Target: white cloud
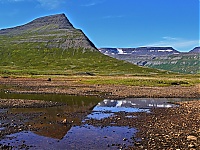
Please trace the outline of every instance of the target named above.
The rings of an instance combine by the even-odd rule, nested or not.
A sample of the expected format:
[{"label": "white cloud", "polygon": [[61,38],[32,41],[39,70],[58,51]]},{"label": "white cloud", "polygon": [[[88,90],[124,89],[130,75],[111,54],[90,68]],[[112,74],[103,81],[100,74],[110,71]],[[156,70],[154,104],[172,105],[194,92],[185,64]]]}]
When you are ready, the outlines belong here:
[{"label": "white cloud", "polygon": [[30,1],[34,1],[38,2],[40,6],[48,9],[55,9],[59,7],[60,5],[61,7],[61,4],[65,3],[66,0],[0,0],[1,3],[12,2],[20,2],[24,1],[25,2]]},{"label": "white cloud", "polygon": [[104,16],[103,19],[108,19],[117,18],[121,18],[125,16],[120,15],[115,16],[109,15],[107,16]]},{"label": "white cloud", "polygon": [[59,7],[64,1],[62,0],[37,0],[40,4],[41,6],[46,8],[49,9],[55,9]]},{"label": "white cloud", "polygon": [[162,40],[158,41],[159,42],[151,43],[144,46],[153,46],[157,47],[155,46],[169,47],[173,47],[177,49],[183,49],[189,47],[194,47],[196,44],[196,46],[199,45],[200,41],[200,40],[189,40],[181,38],[171,37],[165,36],[167,37],[162,37]]},{"label": "white cloud", "polygon": [[87,3],[80,6],[89,7],[94,6],[100,4],[104,2],[106,0],[97,0],[99,1],[95,0],[89,0],[91,1]]},{"label": "white cloud", "polygon": [[98,3],[92,2],[94,3],[90,3],[82,5],[83,6],[88,7],[96,5]]},{"label": "white cloud", "polygon": [[15,2],[26,1],[24,0],[0,0],[1,3],[11,2]]},{"label": "white cloud", "polygon": [[25,0],[9,0],[12,1],[16,2],[23,1]]}]

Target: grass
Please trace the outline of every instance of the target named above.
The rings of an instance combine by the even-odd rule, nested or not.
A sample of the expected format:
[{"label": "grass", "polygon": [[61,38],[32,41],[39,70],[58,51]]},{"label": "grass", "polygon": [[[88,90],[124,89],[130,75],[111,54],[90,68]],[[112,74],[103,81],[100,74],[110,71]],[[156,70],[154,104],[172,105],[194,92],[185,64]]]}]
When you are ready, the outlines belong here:
[{"label": "grass", "polygon": [[[183,87],[199,85],[200,83],[200,75],[195,75],[187,74],[189,75],[181,74],[171,74],[143,75],[112,75],[114,76],[106,75],[93,76],[77,75],[13,75],[15,74],[10,75],[0,74],[0,77],[7,78],[7,77],[20,78],[34,78],[39,79],[46,80],[50,78],[54,81],[60,81],[58,82],[68,81],[80,84],[93,85],[114,85],[119,86],[117,85],[132,86],[137,86],[156,87],[179,86],[183,86]],[[1,90],[1,85],[0,88]]]},{"label": "grass", "polygon": [[77,50],[70,49],[65,51],[57,49],[52,49],[50,50],[25,50],[27,51],[16,50],[0,54],[4,58],[0,60],[0,73],[5,74],[3,73],[10,74],[31,74],[35,75],[42,74],[58,74],[63,75],[74,74],[82,72],[90,72],[96,74],[133,74],[137,73],[141,74],[160,73],[166,73],[163,71],[158,71],[160,70],[139,67],[123,61],[118,61],[103,55],[98,52],[90,52],[90,51],[83,53],[81,49]]},{"label": "grass", "polygon": [[195,74],[199,73],[200,69],[200,58],[199,54],[183,54],[179,55],[176,55],[168,56],[168,60],[156,59],[153,61],[159,61],[162,63],[158,65],[152,64],[154,65],[150,64],[149,67],[160,69],[169,70],[176,72],[188,74]]},{"label": "grass", "polygon": [[183,86],[193,86],[200,83],[200,79],[199,81],[200,75],[159,75],[153,75],[149,76],[110,76],[96,77],[84,78],[79,81],[85,84],[89,84],[110,85],[110,84],[115,85],[137,86],[150,86],[148,87],[157,86],[159,87],[168,86],[178,85]]}]

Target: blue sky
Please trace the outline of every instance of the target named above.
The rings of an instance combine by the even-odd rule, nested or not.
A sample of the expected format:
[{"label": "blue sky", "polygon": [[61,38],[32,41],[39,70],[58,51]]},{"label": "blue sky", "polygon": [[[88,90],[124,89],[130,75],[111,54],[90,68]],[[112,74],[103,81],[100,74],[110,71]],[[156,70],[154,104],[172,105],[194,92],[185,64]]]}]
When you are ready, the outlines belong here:
[{"label": "blue sky", "polygon": [[74,27],[82,29],[84,32],[97,47],[128,47],[151,46],[171,46],[180,51],[188,51],[199,45],[199,5],[200,7],[199,0],[0,0],[0,29],[21,25],[39,17],[54,14],[65,13],[68,18]]}]

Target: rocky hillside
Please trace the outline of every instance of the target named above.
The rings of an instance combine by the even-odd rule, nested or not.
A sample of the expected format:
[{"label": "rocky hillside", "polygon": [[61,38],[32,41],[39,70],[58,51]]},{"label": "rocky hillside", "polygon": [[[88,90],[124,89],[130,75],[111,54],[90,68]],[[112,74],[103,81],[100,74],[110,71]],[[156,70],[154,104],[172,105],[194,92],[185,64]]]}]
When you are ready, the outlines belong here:
[{"label": "rocky hillside", "polygon": [[124,60],[140,66],[144,66],[159,69],[167,70],[180,73],[184,73],[195,74],[200,72],[200,64],[199,59],[200,61],[199,52],[199,47],[194,48],[193,50],[187,53],[182,53],[176,50],[175,50],[171,47],[141,47],[139,48],[128,48],[130,49],[124,48],[103,48],[99,49],[99,51],[114,58],[116,58],[120,60]]},{"label": "rocky hillside", "polygon": [[162,71],[141,67],[139,67],[130,63],[118,60],[104,55],[98,51],[94,45],[86,36],[80,29],[75,29],[64,14],[58,14],[39,18],[32,21],[24,25],[19,26],[11,28],[5,29],[0,30],[0,74],[65,74],[83,74],[87,75],[102,74],[136,74],[165,73]]}]

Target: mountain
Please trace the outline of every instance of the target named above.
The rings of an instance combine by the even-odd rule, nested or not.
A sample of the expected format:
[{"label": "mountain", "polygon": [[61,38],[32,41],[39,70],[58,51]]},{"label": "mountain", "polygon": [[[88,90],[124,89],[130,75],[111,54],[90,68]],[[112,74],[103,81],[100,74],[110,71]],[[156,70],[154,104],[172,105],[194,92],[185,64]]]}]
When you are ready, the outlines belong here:
[{"label": "mountain", "polygon": [[138,48],[100,48],[99,51],[111,57],[115,58],[119,60],[124,60],[139,66],[144,66],[159,69],[167,70],[180,73],[193,74],[199,73],[200,71],[200,64],[199,59],[200,59],[198,51],[199,51],[199,47],[194,48],[193,50],[187,53],[182,53],[176,50],[171,47],[140,47]]},{"label": "mountain", "polygon": [[112,58],[104,55],[97,50],[95,46],[87,37],[82,30],[74,28],[73,26],[64,14],[59,14],[55,15],[47,16],[38,18],[26,24],[19,26],[11,28],[5,29],[0,30],[0,74],[61,74],[65,75],[70,74],[83,74],[87,75],[102,74],[145,74],[166,73],[166,72],[154,69],[143,67],[139,67],[130,63]]},{"label": "mountain", "polygon": [[86,48],[88,48],[92,50],[96,50],[96,49],[93,43],[86,37],[82,31],[74,28],[65,15],[66,14],[57,14],[59,15],[55,15],[43,17],[36,19],[24,25],[15,27],[13,28],[4,29],[0,30],[0,35],[15,36],[17,39],[11,42],[14,44],[25,43],[39,43],[39,46],[42,42],[44,44],[46,48],[60,48],[65,49],[73,47],[77,48],[81,47]]},{"label": "mountain", "polygon": [[141,55],[146,55],[150,56],[148,55],[157,56],[164,55],[179,54],[180,52],[176,50],[171,47],[139,47],[137,48],[100,48],[99,51],[107,55],[124,55],[122,54],[129,55],[138,55],[143,56]]},{"label": "mountain", "polygon": [[189,51],[189,53],[200,53],[200,47],[195,47],[193,50]]}]

